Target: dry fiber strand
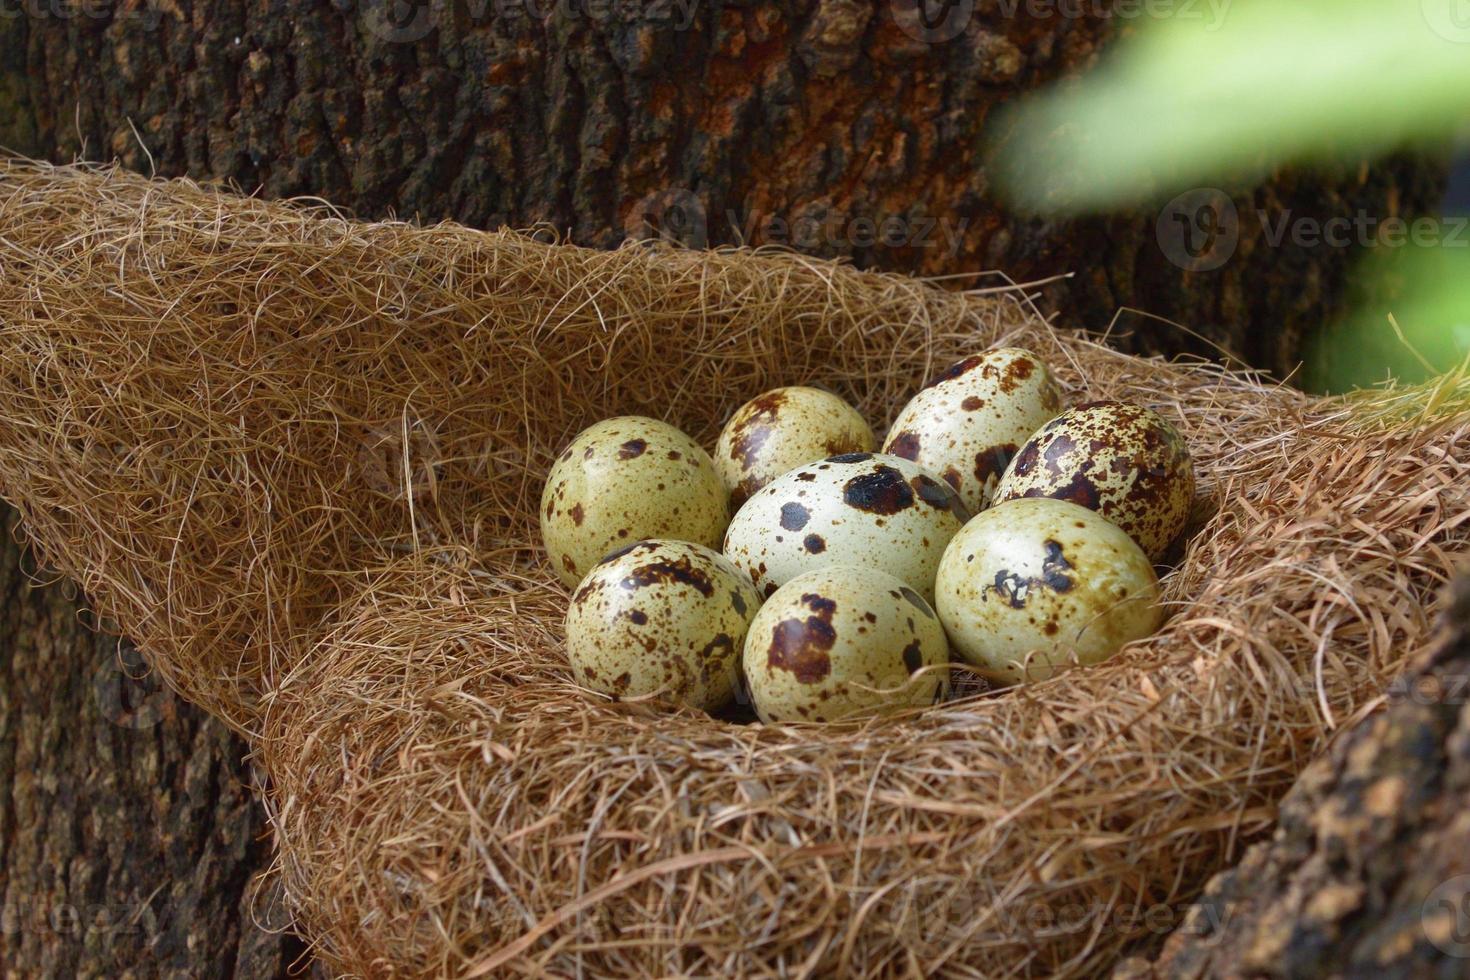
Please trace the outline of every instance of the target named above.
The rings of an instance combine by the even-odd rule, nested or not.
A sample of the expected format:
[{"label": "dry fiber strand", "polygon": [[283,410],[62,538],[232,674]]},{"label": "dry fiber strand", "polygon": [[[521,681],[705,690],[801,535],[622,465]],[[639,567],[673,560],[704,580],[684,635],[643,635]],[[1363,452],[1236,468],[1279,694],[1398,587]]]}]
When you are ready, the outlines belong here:
[{"label": "dry fiber strand", "polygon": [[[1271,826],[1275,802],[1334,731],[1373,705],[1398,667],[1431,645],[1437,593],[1466,552],[1470,503],[1470,381],[1452,377],[1427,388],[1324,401],[1213,366],[1134,359],[1040,321],[1015,291],[959,293],[786,254],[576,249],[516,233],[350,221],[321,205],[267,203],[192,184],[12,161],[0,168],[0,486],[46,566],[78,580],[112,626],[131,635],[170,684],[253,738],[292,912],[329,967],[352,975],[937,974],[998,976],[1096,974],[1130,941],[1160,928],[1159,907],[1182,904],[1251,837]],[[566,599],[538,554],[535,507],[554,453],[583,425],[616,413],[654,414],[710,444],[727,412],[765,387],[822,384],[852,399],[880,426],[924,379],[960,355],[997,342],[1027,345],[1051,361],[1071,398],[1130,398],[1160,409],[1187,433],[1201,472],[1200,528],[1164,584],[1171,620],[1108,664],[1015,691],[978,695],[871,727],[764,727],[593,699],[573,686],[558,636]]]}]

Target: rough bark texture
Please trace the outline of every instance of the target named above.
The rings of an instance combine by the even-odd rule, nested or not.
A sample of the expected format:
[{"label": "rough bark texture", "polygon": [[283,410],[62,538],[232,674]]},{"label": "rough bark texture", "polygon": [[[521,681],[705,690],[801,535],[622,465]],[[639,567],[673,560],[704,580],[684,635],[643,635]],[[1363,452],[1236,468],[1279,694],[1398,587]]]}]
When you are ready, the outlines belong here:
[{"label": "rough bark texture", "polygon": [[0,960],[9,976],[278,976],[301,954],[302,946],[295,938],[259,927],[271,919],[272,905],[250,887],[252,876],[270,860],[264,817],[251,795],[243,745],[221,726],[151,682],[134,650],[89,628],[62,585],[33,588],[21,571],[21,554],[8,532],[0,549]]},{"label": "rough bark texture", "polygon": [[1120,964],[1114,980],[1162,980],[1166,978],[1356,977],[1384,980],[1470,976],[1470,578],[1460,581],[1451,624],[1453,639],[1429,662],[1395,685],[1388,709],[1360,723],[1305,772],[1282,805],[1280,826],[1271,840],[1251,847],[1237,867],[1216,877],[1190,915],[1153,962],[1140,958]]},{"label": "rough bark texture", "polygon": [[[0,11],[0,146],[51,159],[112,159],[167,175],[225,178],[269,196],[318,195],[367,217],[452,218],[476,226],[545,224],[581,243],[599,246],[657,233],[695,244],[776,242],[870,266],[932,274],[992,268],[1026,280],[1074,270],[1075,278],[1045,290],[1066,321],[1101,329],[1125,306],[1173,319],[1252,363],[1286,373],[1295,364],[1304,332],[1333,314],[1351,253],[1337,248],[1268,247],[1257,215],[1416,214],[1438,196],[1439,170],[1408,159],[1325,175],[1285,175],[1236,202],[1242,221],[1234,256],[1215,271],[1187,273],[1155,214],[1054,224],[1005,215],[991,200],[982,147],[1002,141],[993,110],[1025,90],[1090,63],[1113,29],[1098,18],[1007,17],[997,0],[959,0],[943,10],[951,19],[926,28],[909,1],[787,0],[759,4],[601,0],[435,0],[394,11],[384,3],[224,0],[135,0],[115,5],[45,1]],[[78,625],[78,606],[57,589],[25,590],[13,548],[0,555],[0,840],[6,909],[99,905],[142,912],[143,932],[77,939],[32,929],[0,935],[4,963],[17,973],[237,969],[244,975],[272,975],[294,954],[291,941],[250,932],[243,896],[248,873],[266,859],[239,760],[244,746],[186,706],[167,698],[159,725],[115,726],[92,685],[117,648]],[[1133,350],[1208,352],[1211,345],[1157,321],[1126,319]]]}]

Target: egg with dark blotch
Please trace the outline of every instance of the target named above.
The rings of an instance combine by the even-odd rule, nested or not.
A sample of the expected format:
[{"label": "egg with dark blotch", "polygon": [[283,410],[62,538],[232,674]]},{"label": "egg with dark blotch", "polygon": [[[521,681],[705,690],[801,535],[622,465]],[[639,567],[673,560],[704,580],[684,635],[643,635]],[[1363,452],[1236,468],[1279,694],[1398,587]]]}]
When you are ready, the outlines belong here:
[{"label": "egg with dark blotch", "polygon": [[788,472],[752,496],[736,514],[725,536],[724,554],[751,576],[758,590],[767,595],[801,573],[830,565],[850,565],[880,570],[899,578],[931,602],[935,572],[946,544],[969,516],[953,489],[911,461],[888,455],[862,453],[840,455]]},{"label": "egg with dark blotch", "polygon": [[743,671],[756,715],[764,722],[826,722],[863,717],[932,704],[949,693],[948,646],[936,613],[912,588],[890,575],[869,568],[830,566],[794,577],[771,596],[752,621],[742,656]]},{"label": "egg with dark blotch", "polygon": [[650,417],[626,416],[604,420],[582,431],[555,460],[540,500],[540,521],[544,547],[555,574],[568,587],[576,585],[591,567],[610,552],[642,539],[665,538],[718,547],[729,518],[728,498],[711,459],[704,449],[676,427]]},{"label": "egg with dark blotch", "polygon": [[1012,460],[995,494],[996,502],[1025,497],[1047,497],[1066,500],[1094,510],[1128,533],[1154,562],[1160,560],[1187,524],[1195,492],[1195,474],[1186,442],[1175,427],[1158,414],[1142,406],[1116,401],[1096,401],[1079,405],[1042,426]]},{"label": "egg with dark blotch", "polygon": [[736,509],[754,493],[788,470],[834,455],[876,450],[876,438],[865,420],[853,407],[836,395],[818,389],[798,386],[773,389],[742,405],[730,418],[719,437],[713,458]]},{"label": "egg with dark blotch", "polygon": [[640,541],[598,563],[583,580],[572,597],[565,621],[566,649],[579,685],[621,699],[657,695],[710,712],[731,703],[736,693],[740,658],[749,624],[761,602],[748,577],[712,549],[683,541]]},{"label": "egg with dark blotch", "polygon": [[1096,664],[1111,656],[1126,643],[1151,635],[1161,622],[1157,580],[1151,562],[1129,536],[1092,510],[1053,498],[1024,498],[996,504],[972,520],[950,543],[938,570],[936,608],[955,653],[988,677],[1004,683],[1045,679],[1067,663]]},{"label": "egg with dark blotch", "polygon": [[1062,409],[1061,391],[1045,364],[1034,354],[1021,348],[999,348],[959,361],[913,397],[898,414],[885,441],[882,451],[915,461],[951,484],[973,514],[989,505],[996,484],[1014,454],[1027,439]]}]

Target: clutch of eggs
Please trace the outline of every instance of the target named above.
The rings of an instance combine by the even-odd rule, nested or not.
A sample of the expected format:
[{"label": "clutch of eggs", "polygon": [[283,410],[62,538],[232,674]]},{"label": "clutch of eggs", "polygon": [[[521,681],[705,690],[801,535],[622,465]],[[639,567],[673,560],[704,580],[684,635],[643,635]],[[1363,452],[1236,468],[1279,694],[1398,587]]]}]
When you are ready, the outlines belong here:
[{"label": "clutch of eggs", "polygon": [[1146,408],[1121,402],[1089,402],[1063,412],[1061,388],[1040,358],[1021,348],[999,348],[965,358],[938,376],[902,408],[881,446],[858,411],[833,393],[802,386],[770,390],[737,408],[718,437],[713,458],[682,431],[654,419],[625,415],[582,431],[556,460],[543,493],[540,517],[548,558],[563,584],[576,587],[567,616],[567,649],[579,684],[615,698],[659,696],[714,712],[745,691],[764,721],[831,721],[920,706],[946,696],[949,652],[1000,684],[1043,679],[1065,665],[1097,663],[1159,626],[1158,585],[1154,565],[1186,525],[1196,485],[1185,441],[1168,421]]}]

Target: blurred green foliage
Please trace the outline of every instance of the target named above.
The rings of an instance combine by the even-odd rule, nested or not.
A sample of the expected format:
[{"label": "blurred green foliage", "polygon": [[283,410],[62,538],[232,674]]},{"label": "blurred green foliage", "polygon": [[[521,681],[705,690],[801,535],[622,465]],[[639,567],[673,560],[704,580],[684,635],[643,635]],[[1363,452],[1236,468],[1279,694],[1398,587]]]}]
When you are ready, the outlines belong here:
[{"label": "blurred green foliage", "polygon": [[[1156,4],[1097,71],[1018,104],[1002,127],[1011,134],[996,163],[1000,186],[1019,206],[1048,215],[1065,215],[1141,206],[1195,187],[1236,186],[1261,178],[1282,165],[1356,159],[1414,146],[1443,149],[1470,119],[1470,0],[1228,0],[1208,17],[1194,4]],[[1430,235],[1387,238],[1377,231],[1358,270],[1358,313],[1324,331],[1305,367],[1304,382],[1317,390],[1341,390],[1394,378],[1411,382],[1456,367],[1470,352],[1470,229],[1444,223]],[[1381,227],[1394,215],[1373,216]]]},{"label": "blurred green foliage", "polygon": [[1395,250],[1375,250],[1359,261],[1350,297],[1351,314],[1338,324],[1328,326],[1314,337],[1306,354],[1301,383],[1308,391],[1339,392],[1395,380],[1413,384],[1457,368],[1470,352],[1470,247],[1410,246]]}]

